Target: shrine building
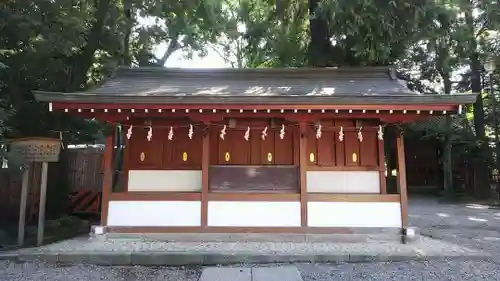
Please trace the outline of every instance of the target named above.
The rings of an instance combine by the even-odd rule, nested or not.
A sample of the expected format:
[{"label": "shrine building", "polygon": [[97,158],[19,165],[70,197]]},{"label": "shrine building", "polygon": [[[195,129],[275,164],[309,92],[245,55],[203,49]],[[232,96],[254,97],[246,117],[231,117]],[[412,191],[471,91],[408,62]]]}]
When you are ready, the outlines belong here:
[{"label": "shrine building", "polygon": [[104,161],[105,168],[102,192],[101,224],[106,232],[137,233],[202,232],[225,233],[240,232],[323,233],[362,228],[376,229],[380,228],[405,229],[408,225],[404,146],[401,133],[396,136],[398,179],[397,194],[387,194],[384,149],[384,127],[443,115],[460,113],[464,105],[474,103],[476,94],[438,95],[416,93],[408,89],[405,81],[399,80],[394,67],[250,69],[177,69],[154,67],[120,68],[102,84],[88,91],[68,93],[35,91],[37,101],[48,103],[48,110],[108,122],[117,132],[107,137]]}]

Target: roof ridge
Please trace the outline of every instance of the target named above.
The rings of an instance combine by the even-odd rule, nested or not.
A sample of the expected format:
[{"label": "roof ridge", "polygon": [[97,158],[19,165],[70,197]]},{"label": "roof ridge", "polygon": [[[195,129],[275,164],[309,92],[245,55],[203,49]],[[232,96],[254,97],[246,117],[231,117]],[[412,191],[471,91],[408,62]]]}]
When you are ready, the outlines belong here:
[{"label": "roof ridge", "polygon": [[167,76],[176,76],[198,78],[206,77],[211,78],[236,77],[247,77],[269,78],[269,76],[275,76],[278,78],[316,78],[323,77],[328,78],[332,77],[373,78],[394,79],[392,74],[396,68],[389,66],[357,67],[339,67],[317,68],[306,67],[302,68],[175,68],[148,66],[149,67],[133,67],[121,66],[116,68],[110,78],[150,76],[150,77]]}]

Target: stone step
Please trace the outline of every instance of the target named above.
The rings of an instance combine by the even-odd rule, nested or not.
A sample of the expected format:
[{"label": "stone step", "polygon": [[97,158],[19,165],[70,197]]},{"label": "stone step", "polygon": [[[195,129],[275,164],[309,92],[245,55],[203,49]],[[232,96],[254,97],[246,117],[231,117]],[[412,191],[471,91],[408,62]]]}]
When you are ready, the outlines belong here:
[{"label": "stone step", "polygon": [[303,281],[296,266],[279,266],[277,267],[256,267],[252,268],[234,267],[208,267],[203,270],[199,281]]},{"label": "stone step", "polygon": [[258,267],[252,268],[252,281],[302,281],[301,276],[296,266],[284,266],[282,267]]},{"label": "stone step", "polygon": [[251,274],[251,268],[228,267],[230,268],[224,267],[226,268],[220,267],[208,267],[203,270],[201,275],[199,281],[252,281]]}]

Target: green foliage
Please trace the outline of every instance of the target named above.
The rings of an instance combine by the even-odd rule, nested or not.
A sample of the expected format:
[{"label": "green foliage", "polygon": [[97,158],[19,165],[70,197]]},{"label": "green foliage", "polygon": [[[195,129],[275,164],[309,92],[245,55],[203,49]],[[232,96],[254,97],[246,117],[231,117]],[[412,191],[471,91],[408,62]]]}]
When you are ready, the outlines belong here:
[{"label": "green foliage", "polygon": [[281,1],[280,6],[275,5],[273,1],[245,1],[243,11],[247,14],[242,16],[243,22],[247,28],[247,33],[245,37],[248,43],[244,51],[248,54],[248,67],[300,67],[306,65],[307,61],[307,50],[309,38],[308,14],[307,3],[303,1]]},{"label": "green foliage", "polygon": [[[205,0],[183,1],[166,1],[162,2],[145,0],[146,1],[135,1],[133,4],[138,14],[138,17],[142,19],[144,24],[134,26],[132,44],[137,48],[136,63],[140,65],[154,64],[163,66],[169,57],[176,51],[184,51],[188,57],[192,56],[194,51],[206,53],[207,43],[215,42],[225,26],[225,22],[221,15],[223,1]],[[165,43],[167,47],[162,57],[156,57],[153,53],[155,45]]]},{"label": "green foliage", "polygon": [[434,1],[419,1],[397,0],[384,1],[348,0],[323,0],[313,16],[327,20],[330,39],[342,55],[335,59],[336,65],[384,65],[392,63],[404,55],[407,47],[423,38],[427,34],[427,29],[435,17]]},{"label": "green foliage", "polygon": [[[118,65],[130,61],[136,65],[155,64],[163,64],[174,51],[181,50],[191,51],[203,49],[209,41],[217,38],[216,34],[220,31],[218,13],[220,6],[219,1],[193,1],[169,2],[126,0],[98,0],[86,1],[42,0],[38,1],[18,0],[6,0],[0,7],[0,137],[6,134],[10,137],[27,136],[58,136],[57,130],[64,132],[64,142],[91,142],[102,135],[104,127],[100,123],[48,112],[46,106],[35,102],[30,90],[65,91],[79,91],[98,83]],[[166,43],[173,46],[163,58],[157,58],[153,53],[155,45]],[[146,25],[137,21],[140,16],[152,18],[152,24]]]}]

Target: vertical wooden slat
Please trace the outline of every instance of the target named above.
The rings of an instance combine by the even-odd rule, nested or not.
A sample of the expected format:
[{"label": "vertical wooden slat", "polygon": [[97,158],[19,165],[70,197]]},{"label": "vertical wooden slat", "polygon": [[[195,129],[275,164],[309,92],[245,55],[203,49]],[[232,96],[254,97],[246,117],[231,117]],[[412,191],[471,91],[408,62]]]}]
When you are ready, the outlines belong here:
[{"label": "vertical wooden slat", "polygon": [[[220,137],[220,132],[219,135],[217,151],[218,153],[217,160],[217,164],[222,165],[226,165],[231,164],[232,157],[229,144],[230,140],[229,134],[228,131],[230,130],[227,126],[226,130],[226,134],[223,140]],[[225,157],[226,153],[229,153],[229,161],[226,161]]]},{"label": "vertical wooden slat", "polygon": [[306,182],[308,159],[307,148],[308,150],[307,141],[307,123],[300,123],[299,126],[300,131],[299,136],[299,166],[300,188],[301,212],[301,227],[307,227],[308,223],[307,222],[307,191]]},{"label": "vertical wooden slat", "polygon": [[386,180],[385,171],[385,155],[384,144],[384,140],[378,140],[378,164],[379,168],[380,188],[380,193],[383,194],[387,194]]},{"label": "vertical wooden slat", "polygon": [[286,133],[283,139],[280,138],[280,130],[273,130],[274,138],[274,165],[294,165],[294,153],[293,132]]},{"label": "vertical wooden slat", "polygon": [[[182,127],[175,130],[174,140],[168,141],[168,131],[162,132],[162,136],[165,152],[171,151],[170,161],[168,155],[165,157],[161,167],[171,166],[177,167],[190,166],[199,168],[201,167],[202,141],[202,133],[196,126],[194,129],[192,139],[189,138],[189,126],[187,123],[186,127]],[[186,153],[187,158],[185,162],[184,157],[184,153]]]},{"label": "vertical wooden slat", "polygon": [[318,165],[323,166],[334,166],[335,162],[335,139],[333,131],[323,131],[321,138],[317,140],[317,159]]},{"label": "vertical wooden slat", "polygon": [[360,166],[360,143],[357,137],[357,132],[355,131],[346,131],[344,134],[344,139],[343,144],[344,142],[345,162],[346,166]]},{"label": "vertical wooden slat", "polygon": [[378,159],[377,154],[378,156],[377,137],[377,131],[363,131],[363,141],[359,143],[360,147],[359,154],[359,158],[361,166],[374,166],[378,165]]},{"label": "vertical wooden slat", "polygon": [[399,133],[396,139],[398,168],[397,175],[398,185],[398,191],[400,195],[402,228],[405,229],[408,225],[408,210],[407,212],[408,206],[407,194],[406,171],[405,159],[404,146],[404,139],[402,133]]},{"label": "vertical wooden slat", "polygon": [[[129,138],[125,138],[125,145],[123,153],[122,175],[123,176],[122,185],[122,190],[120,191],[127,192],[128,190],[128,179],[130,167],[130,140]],[[128,131],[128,127],[124,126],[123,130]],[[104,176],[103,174],[102,180],[102,184],[104,184]],[[101,167],[101,171],[104,171],[104,167]],[[103,158],[104,157],[106,152],[105,150]],[[166,153],[163,150],[162,154]]]},{"label": "vertical wooden slat", "polygon": [[202,144],[202,182],[201,205],[201,226],[205,228],[208,224],[207,213],[208,215],[208,204],[209,182],[209,175],[210,153],[210,126],[208,126],[206,131],[203,137]]},{"label": "vertical wooden slat", "polygon": [[112,191],[113,169],[113,142],[114,134],[106,137],[106,143],[104,157],[103,161],[104,169],[104,174],[102,190],[102,200],[101,205],[102,203],[101,214],[101,225],[106,227],[107,221],[108,210],[109,204],[109,197]]},{"label": "vertical wooden slat", "polygon": [[[267,133],[267,135],[263,141],[261,137],[259,140],[261,147],[260,161],[260,165],[271,165],[275,163],[275,140],[275,135],[274,133],[270,128]],[[271,161],[269,161],[268,157],[269,153],[271,157]]]},{"label": "vertical wooden slat", "polygon": [[335,120],[334,123],[337,128],[338,128],[336,132],[335,133],[335,144],[334,142],[335,148],[335,155],[336,159],[335,161],[336,166],[344,166],[346,165],[345,156],[345,145],[344,147],[345,141],[345,131],[344,134],[344,140],[340,141],[339,139],[340,129],[338,129],[342,126],[349,126],[351,125],[350,121],[340,119],[342,120]]},{"label": "vertical wooden slat", "polygon": [[220,153],[219,149],[219,145],[220,137],[218,129],[217,131],[217,126],[209,126],[207,130],[208,130],[208,134],[210,134],[210,148],[209,150],[213,153],[210,153],[210,157],[209,163],[212,165],[218,165],[219,163],[219,155]]},{"label": "vertical wooden slat", "polygon": [[297,166],[301,165],[300,164],[300,130],[294,129],[287,133],[292,134],[293,140],[293,164]]},{"label": "vertical wooden slat", "polygon": [[[304,132],[304,138],[308,139],[306,140],[307,145],[307,153],[306,151],[307,156],[306,165],[311,166],[317,166],[318,164],[319,152],[318,146],[318,142],[316,138],[316,133],[315,131],[312,127],[305,125]],[[312,162],[310,157],[311,153],[314,155],[314,159]]]},{"label": "vertical wooden slat", "polygon": [[260,165],[261,163],[261,142],[260,144],[261,138],[261,134],[260,130],[251,130],[250,135],[250,154],[251,152],[250,159],[250,164],[253,165]]},{"label": "vertical wooden slat", "polygon": [[[252,145],[251,140],[247,141],[244,138],[246,130],[236,130],[230,135],[232,136],[231,149],[231,154],[237,157],[235,164],[249,165],[252,160]],[[270,147],[273,147],[274,142],[272,142]]]}]

